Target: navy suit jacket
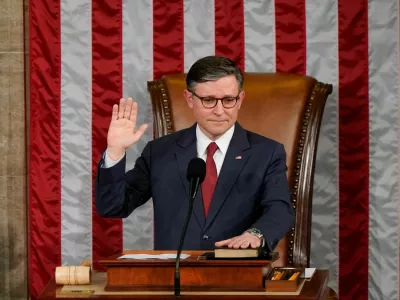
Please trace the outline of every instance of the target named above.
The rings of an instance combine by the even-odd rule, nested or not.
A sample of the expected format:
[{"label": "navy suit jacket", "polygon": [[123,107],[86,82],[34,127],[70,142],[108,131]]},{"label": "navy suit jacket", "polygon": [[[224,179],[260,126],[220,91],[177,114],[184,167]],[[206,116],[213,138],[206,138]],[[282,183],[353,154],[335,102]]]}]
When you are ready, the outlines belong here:
[{"label": "navy suit jacket", "polygon": [[[253,227],[261,230],[265,238],[265,246],[271,251],[275,248],[278,242],[293,226],[294,216],[290,201],[290,195],[286,172],[286,154],[283,146],[275,141],[245,130],[236,122],[235,130],[229,146],[220,172],[207,218],[204,217],[201,189],[200,188],[194,201],[193,214],[189,223],[183,249],[190,250],[215,249],[215,242],[240,235],[246,230]],[[96,209],[102,217],[126,217],[152,197],[154,208],[154,249],[166,250],[178,248],[182,229],[188,210],[188,196],[189,186],[186,176],[189,161],[197,156],[196,124],[191,127],[149,142],[136,162],[134,168],[125,173],[125,158],[111,168],[102,168],[104,156],[100,162],[95,187],[95,195]]]}]

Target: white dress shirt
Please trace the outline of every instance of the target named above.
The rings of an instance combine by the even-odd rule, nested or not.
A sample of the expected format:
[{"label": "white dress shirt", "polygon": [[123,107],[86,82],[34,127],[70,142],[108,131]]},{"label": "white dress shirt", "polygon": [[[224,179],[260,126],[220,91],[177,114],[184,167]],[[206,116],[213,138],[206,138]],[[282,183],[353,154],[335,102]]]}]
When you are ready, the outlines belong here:
[{"label": "white dress shirt", "polygon": [[[214,160],[216,165],[217,171],[217,175],[219,175],[228,148],[234,132],[235,125],[234,125],[226,131],[221,137],[214,141],[217,144],[218,148],[214,155]],[[197,140],[196,144],[197,148],[197,153],[198,157],[206,161],[207,155],[207,148],[209,144],[213,141],[204,134],[201,130],[197,123],[196,132],[196,136]],[[104,163],[104,168],[108,168],[113,166],[117,164],[125,155],[125,153],[119,160],[112,160],[106,152]]]},{"label": "white dress shirt", "polygon": [[207,148],[210,143],[213,142],[217,143],[218,148],[213,157],[216,165],[217,171],[217,175],[219,175],[225,157],[231,140],[234,132],[234,125],[229,129],[221,136],[217,140],[213,141],[204,134],[201,130],[197,124],[196,132],[197,142],[197,153],[198,157],[206,161],[207,155]]}]

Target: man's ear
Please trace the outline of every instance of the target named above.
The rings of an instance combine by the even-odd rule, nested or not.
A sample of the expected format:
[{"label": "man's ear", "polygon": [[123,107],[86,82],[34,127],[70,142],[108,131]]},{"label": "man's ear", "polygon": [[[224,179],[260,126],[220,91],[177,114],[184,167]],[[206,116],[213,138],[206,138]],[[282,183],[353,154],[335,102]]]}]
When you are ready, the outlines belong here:
[{"label": "man's ear", "polygon": [[189,107],[189,108],[193,108],[192,95],[192,93],[187,90],[184,90],[184,97],[186,102]]},{"label": "man's ear", "polygon": [[240,109],[241,105],[244,100],[245,96],[245,92],[243,91],[242,91],[239,98],[238,105],[238,109]]}]

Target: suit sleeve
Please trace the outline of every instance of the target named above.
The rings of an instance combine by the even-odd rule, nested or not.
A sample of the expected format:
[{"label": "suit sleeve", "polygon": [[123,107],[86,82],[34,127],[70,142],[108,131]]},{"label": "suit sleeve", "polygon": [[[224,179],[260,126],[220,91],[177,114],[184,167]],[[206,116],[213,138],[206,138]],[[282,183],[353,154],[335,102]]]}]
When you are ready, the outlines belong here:
[{"label": "suit sleeve", "polygon": [[149,142],[144,149],[140,157],[136,160],[134,168],[125,173],[126,155],[115,165],[109,168],[103,168],[104,158],[101,159],[98,166],[98,170],[95,183],[95,203],[97,212],[103,217],[118,218],[124,218],[128,216],[138,207],[142,205],[149,200],[151,196],[150,165],[151,142]]},{"label": "suit sleeve", "polygon": [[252,227],[259,229],[263,233],[265,240],[265,245],[271,252],[276,247],[279,240],[285,236],[293,226],[294,222],[294,215],[290,200],[290,191],[286,173],[287,169],[286,162],[286,154],[282,144],[278,144],[273,154],[264,176],[263,183],[261,190],[259,208],[258,206],[259,217]]}]

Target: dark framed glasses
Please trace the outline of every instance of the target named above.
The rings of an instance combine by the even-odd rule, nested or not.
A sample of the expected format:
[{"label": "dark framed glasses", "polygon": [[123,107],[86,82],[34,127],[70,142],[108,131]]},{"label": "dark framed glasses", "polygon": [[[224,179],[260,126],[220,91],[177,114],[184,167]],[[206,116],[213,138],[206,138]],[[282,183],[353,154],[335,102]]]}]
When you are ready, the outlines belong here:
[{"label": "dark framed glasses", "polygon": [[214,108],[220,100],[223,106],[223,107],[227,109],[232,108],[235,106],[239,98],[239,96],[241,92],[235,97],[228,97],[218,98],[209,96],[201,97],[192,91],[189,91],[196,97],[201,100],[202,104],[205,108],[210,109]]}]

